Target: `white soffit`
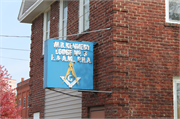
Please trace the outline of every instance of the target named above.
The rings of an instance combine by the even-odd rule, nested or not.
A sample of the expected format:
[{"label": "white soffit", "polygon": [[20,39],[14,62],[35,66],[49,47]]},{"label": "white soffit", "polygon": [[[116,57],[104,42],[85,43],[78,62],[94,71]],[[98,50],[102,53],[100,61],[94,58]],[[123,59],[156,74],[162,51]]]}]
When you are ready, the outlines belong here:
[{"label": "white soffit", "polygon": [[18,17],[18,20],[23,23],[32,23],[32,20],[38,15],[46,10],[55,0],[32,0],[34,1],[26,0],[22,0],[22,2]]}]

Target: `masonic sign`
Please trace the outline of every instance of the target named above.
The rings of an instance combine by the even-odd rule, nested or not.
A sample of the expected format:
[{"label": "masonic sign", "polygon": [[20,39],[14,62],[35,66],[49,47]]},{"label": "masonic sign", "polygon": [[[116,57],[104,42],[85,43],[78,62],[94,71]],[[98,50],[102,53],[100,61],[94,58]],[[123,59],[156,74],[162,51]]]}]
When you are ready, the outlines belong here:
[{"label": "masonic sign", "polygon": [[57,88],[76,89],[93,89],[93,42],[83,42],[71,41],[63,40],[49,39],[45,41],[44,64],[44,88]]}]

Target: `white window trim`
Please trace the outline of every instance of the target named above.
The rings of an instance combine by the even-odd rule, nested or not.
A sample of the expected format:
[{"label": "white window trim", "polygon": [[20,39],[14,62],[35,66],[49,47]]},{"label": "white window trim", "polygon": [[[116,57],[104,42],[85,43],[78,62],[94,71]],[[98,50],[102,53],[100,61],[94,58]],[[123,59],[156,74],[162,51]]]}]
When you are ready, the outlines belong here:
[{"label": "white window trim", "polygon": [[59,7],[60,5],[59,13],[59,17],[60,15],[59,20],[59,29],[60,33],[59,31],[59,37],[62,37],[63,33],[62,35],[63,30],[62,32],[63,24],[62,25],[63,17],[63,0],[60,0],[60,4]]},{"label": "white window trim", "polygon": [[174,119],[177,119],[177,83],[180,83],[180,77],[176,76],[178,77],[173,77],[173,95],[174,109]]},{"label": "white window trim", "polygon": [[[83,1],[85,0],[79,0],[79,33],[82,33],[84,30],[83,26],[84,28],[84,18],[85,14],[83,13],[84,9],[84,6]],[[89,4],[89,10],[90,8],[90,2]],[[85,30],[89,29],[89,27],[86,29]],[[89,12],[90,14],[90,11]]]},{"label": "white window trim", "polygon": [[[42,55],[44,55],[45,41],[47,40],[46,35],[46,31],[47,27],[46,29],[47,16],[47,12],[51,9],[49,8],[44,12],[44,16],[43,27],[43,44]],[[49,31],[50,33],[50,28]]]},{"label": "white window trim", "polygon": [[[64,15],[63,10],[64,12],[63,7],[63,1],[65,0],[60,0],[59,5],[60,3],[59,7],[60,5],[59,13],[59,17],[60,15],[59,20],[59,37],[61,37],[62,39],[63,35],[63,13]],[[67,18],[68,16],[68,9],[67,11]],[[67,28],[66,29],[67,31]],[[67,34],[66,33],[66,35],[67,35]],[[64,38],[63,37],[63,39],[64,39]]]},{"label": "white window trim", "polygon": [[165,15],[166,21],[167,23],[171,23],[180,24],[180,21],[172,20],[169,19],[169,0],[167,0],[165,1],[166,9],[166,17]]},{"label": "white window trim", "polygon": [[83,20],[83,15],[82,17],[83,13],[83,0],[79,0],[79,33],[82,33],[83,31],[83,23],[84,25]]}]

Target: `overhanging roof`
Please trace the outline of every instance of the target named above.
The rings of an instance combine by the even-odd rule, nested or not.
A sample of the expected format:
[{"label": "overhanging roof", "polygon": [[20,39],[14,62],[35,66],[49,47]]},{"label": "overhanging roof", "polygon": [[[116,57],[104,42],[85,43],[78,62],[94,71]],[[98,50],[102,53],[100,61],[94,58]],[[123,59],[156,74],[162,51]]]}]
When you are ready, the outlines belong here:
[{"label": "overhanging roof", "polygon": [[21,7],[19,12],[18,19],[20,22],[27,23],[32,23],[33,19],[46,10],[55,0],[22,0]]}]

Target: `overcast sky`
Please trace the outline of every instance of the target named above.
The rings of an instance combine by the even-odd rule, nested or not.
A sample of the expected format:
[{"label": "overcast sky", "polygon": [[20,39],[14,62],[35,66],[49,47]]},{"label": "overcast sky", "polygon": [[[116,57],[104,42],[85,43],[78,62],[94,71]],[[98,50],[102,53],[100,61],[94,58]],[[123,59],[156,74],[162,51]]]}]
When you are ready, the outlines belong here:
[{"label": "overcast sky", "polygon": [[[5,66],[5,67],[9,72],[13,79],[17,80],[17,84],[18,83],[20,82],[22,77],[26,79],[30,78],[29,77],[30,65],[30,46],[31,42],[30,38],[16,37],[2,37],[1,35],[16,36],[30,36],[31,34],[31,24],[24,23],[20,23],[17,19],[19,12],[22,0],[0,0],[0,66],[1,65]],[[17,49],[24,49],[22,50],[15,50]],[[4,49],[4,48],[8,48],[9,49]]]}]

